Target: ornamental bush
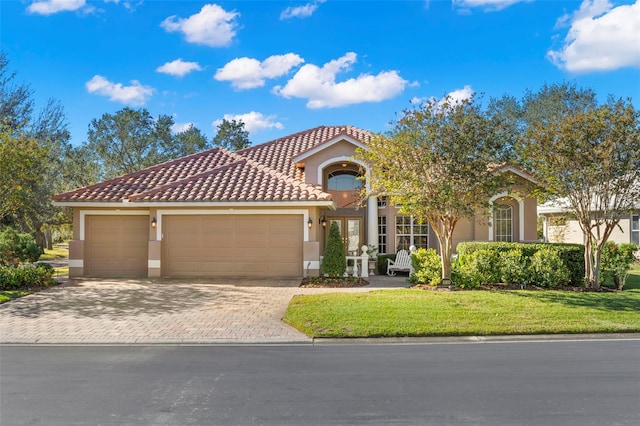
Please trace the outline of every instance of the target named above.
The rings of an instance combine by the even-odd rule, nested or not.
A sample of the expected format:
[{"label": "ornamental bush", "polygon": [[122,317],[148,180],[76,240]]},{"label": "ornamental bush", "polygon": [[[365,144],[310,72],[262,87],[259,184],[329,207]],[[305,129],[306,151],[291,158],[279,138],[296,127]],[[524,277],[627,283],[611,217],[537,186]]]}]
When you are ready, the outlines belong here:
[{"label": "ornamental bush", "polygon": [[411,260],[414,271],[411,275],[409,279],[410,282],[416,284],[426,284],[434,286],[438,285],[442,278],[442,273],[441,258],[433,248],[426,249],[422,248],[411,254]]},{"label": "ornamental bush", "polygon": [[503,253],[500,257],[499,263],[500,267],[501,282],[512,285],[520,285],[525,286],[531,282],[530,263],[530,258],[524,256],[522,249],[518,248],[515,248]]},{"label": "ornamental bush", "polygon": [[17,265],[26,262],[36,262],[42,253],[42,249],[37,244],[34,237],[30,234],[26,233],[19,233],[14,229],[9,227],[0,232],[0,265]]},{"label": "ornamental bush", "polygon": [[[562,267],[568,271],[570,279],[569,285],[580,286],[584,285],[584,246],[580,244],[540,243],[518,243],[496,242],[463,242],[458,244],[456,250],[459,256],[459,263],[468,262],[467,258],[479,250],[489,250],[495,252],[501,271],[493,273],[494,282],[498,282],[516,279],[518,274],[522,274],[524,281],[520,283],[537,285],[530,274],[530,262],[535,253],[541,250],[553,250],[562,262]],[[517,254],[508,252],[513,250],[521,250],[522,256],[525,260],[525,264],[516,269]],[[507,266],[501,262],[511,263],[514,269],[507,272]]]},{"label": "ornamental bush", "polygon": [[635,261],[634,252],[639,248],[634,244],[623,244],[617,245],[613,242],[606,242],[603,248],[601,256],[601,264],[600,283],[604,285],[613,285],[617,290],[622,290],[625,284],[631,264]]},{"label": "ornamental bush", "polygon": [[335,277],[344,275],[347,266],[345,253],[339,228],[337,222],[333,222],[330,227],[329,235],[321,267],[322,272],[328,276]]},{"label": "ornamental bush", "polygon": [[0,266],[0,290],[15,290],[33,287],[44,287],[56,284],[52,277],[53,273],[53,269],[50,265],[46,264],[35,265],[31,264],[25,264],[17,266]]},{"label": "ornamental bush", "polygon": [[538,250],[531,258],[531,262],[532,282],[536,285],[548,288],[563,286],[571,284],[571,275],[569,270],[560,256],[559,253],[551,248]]}]

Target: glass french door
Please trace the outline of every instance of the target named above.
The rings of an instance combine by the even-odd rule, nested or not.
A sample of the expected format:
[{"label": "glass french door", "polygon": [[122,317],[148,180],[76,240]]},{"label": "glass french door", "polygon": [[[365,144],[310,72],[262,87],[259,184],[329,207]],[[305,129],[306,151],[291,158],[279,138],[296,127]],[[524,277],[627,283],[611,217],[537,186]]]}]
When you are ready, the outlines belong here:
[{"label": "glass french door", "polygon": [[[356,256],[360,254],[360,248],[362,245],[362,218],[354,217],[342,217],[340,218],[328,218],[329,225],[335,222],[340,230],[341,236],[345,250],[345,254],[348,256]],[[330,225],[326,230],[326,238],[328,239]]]}]

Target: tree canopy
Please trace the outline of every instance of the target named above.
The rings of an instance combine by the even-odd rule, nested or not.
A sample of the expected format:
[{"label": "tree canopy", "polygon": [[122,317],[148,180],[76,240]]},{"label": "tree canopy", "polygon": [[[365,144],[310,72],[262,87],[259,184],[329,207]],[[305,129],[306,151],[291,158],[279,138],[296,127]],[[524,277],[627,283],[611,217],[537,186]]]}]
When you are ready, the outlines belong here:
[{"label": "tree canopy", "polygon": [[[585,283],[587,287],[599,288],[600,258],[603,247],[624,214],[629,214],[636,209],[640,198],[640,112],[635,109],[630,100],[610,99],[600,106],[593,100],[532,122],[522,136],[522,149],[523,159],[535,172],[551,199],[569,210],[576,218],[582,231],[585,248]],[[555,87],[558,96],[573,100],[574,92],[561,87]],[[540,105],[550,101],[548,92],[542,91],[532,98]]]},{"label": "tree canopy", "polygon": [[405,111],[388,132],[373,138],[366,149],[357,151],[356,157],[371,167],[371,172],[367,177],[373,194],[388,196],[394,205],[401,206],[400,211],[430,224],[439,240],[442,258],[442,278],[444,285],[451,281],[451,270],[452,234],[459,220],[473,217],[481,208],[488,208],[489,199],[506,185],[506,176],[495,171],[505,143],[504,136],[498,117],[492,117],[481,109],[475,98],[459,101],[447,96],[443,101],[430,100],[421,107]]},{"label": "tree canopy", "polygon": [[252,145],[249,139],[249,132],[245,130],[245,124],[241,121],[223,119],[217,127],[217,133],[213,140],[214,145],[228,149],[232,151],[239,151]]},{"label": "tree canopy", "polygon": [[204,135],[196,128],[192,126],[188,130],[174,135],[171,129],[174,124],[173,119],[167,115],[161,115],[155,120],[147,109],[141,108],[136,110],[126,107],[113,114],[105,113],[101,118],[92,120],[89,126],[86,149],[95,154],[100,166],[102,179],[129,173],[176,158],[207,149],[211,146]]}]

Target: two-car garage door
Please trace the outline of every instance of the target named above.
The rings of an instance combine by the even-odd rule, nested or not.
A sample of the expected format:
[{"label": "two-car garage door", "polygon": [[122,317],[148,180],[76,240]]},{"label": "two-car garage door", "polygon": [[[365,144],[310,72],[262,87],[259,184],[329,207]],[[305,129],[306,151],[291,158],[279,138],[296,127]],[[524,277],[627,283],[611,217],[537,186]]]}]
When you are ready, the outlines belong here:
[{"label": "two-car garage door", "polygon": [[289,277],[302,275],[302,261],[303,221],[301,215],[165,215],[162,219],[162,275],[168,277],[231,277],[254,276]]}]

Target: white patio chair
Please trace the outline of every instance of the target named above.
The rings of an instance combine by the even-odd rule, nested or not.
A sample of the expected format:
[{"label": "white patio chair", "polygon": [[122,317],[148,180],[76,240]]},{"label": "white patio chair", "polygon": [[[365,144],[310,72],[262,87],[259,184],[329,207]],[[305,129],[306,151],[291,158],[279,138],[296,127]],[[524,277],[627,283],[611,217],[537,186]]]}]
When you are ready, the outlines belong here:
[{"label": "white patio chair", "polygon": [[387,273],[390,276],[395,276],[396,271],[403,271],[410,272],[411,266],[411,262],[410,255],[408,251],[403,249],[397,252],[395,261],[388,258]]}]

